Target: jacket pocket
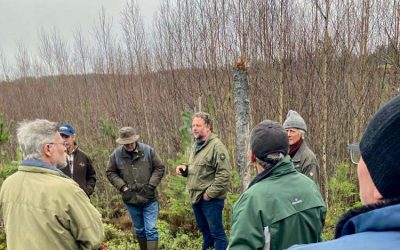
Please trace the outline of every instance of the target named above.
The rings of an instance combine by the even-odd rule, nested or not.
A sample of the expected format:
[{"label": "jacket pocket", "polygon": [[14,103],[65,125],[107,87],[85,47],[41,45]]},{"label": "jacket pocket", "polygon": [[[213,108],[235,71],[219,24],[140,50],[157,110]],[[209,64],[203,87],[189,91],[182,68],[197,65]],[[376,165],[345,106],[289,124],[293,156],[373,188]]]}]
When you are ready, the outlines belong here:
[{"label": "jacket pocket", "polygon": [[146,199],[149,200],[155,199],[155,188],[153,188],[148,185],[144,185],[141,191],[142,196]]}]

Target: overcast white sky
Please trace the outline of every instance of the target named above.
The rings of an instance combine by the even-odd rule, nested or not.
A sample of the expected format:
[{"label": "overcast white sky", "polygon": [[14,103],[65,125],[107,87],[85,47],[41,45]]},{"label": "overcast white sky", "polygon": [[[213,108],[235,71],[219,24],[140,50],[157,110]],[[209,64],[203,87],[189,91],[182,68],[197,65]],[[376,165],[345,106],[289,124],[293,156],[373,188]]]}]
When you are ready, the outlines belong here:
[{"label": "overcast white sky", "polygon": [[[98,19],[102,7],[104,7],[108,18],[113,18],[113,23],[119,31],[120,13],[126,5],[127,0],[0,0],[0,48],[7,57],[14,57],[18,43],[22,43],[30,52],[37,49],[38,45],[38,31],[42,28],[48,31],[54,27],[58,30],[66,42],[72,40],[72,35],[75,29],[79,27],[83,32],[91,32]],[[162,0],[137,0],[144,20],[150,25],[155,10],[157,10]]]}]

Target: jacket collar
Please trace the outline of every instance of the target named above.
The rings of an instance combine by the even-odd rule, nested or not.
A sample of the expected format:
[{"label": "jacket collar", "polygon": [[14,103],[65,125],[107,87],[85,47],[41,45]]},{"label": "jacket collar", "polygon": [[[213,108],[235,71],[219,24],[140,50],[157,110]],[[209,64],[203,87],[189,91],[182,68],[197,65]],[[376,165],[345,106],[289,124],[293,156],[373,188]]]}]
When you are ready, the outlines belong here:
[{"label": "jacket collar", "polygon": [[397,231],[400,226],[400,198],[392,199],[392,200],[374,204],[364,206],[352,209],[342,215],[337,224],[335,231],[335,238],[339,238],[346,235],[354,234],[369,231]]},{"label": "jacket collar", "polygon": [[292,159],[293,162],[300,161],[301,156],[306,149],[307,148],[307,144],[303,139],[303,141],[300,147],[297,151],[293,158]]},{"label": "jacket collar", "polygon": [[61,175],[65,177],[67,177],[62,171],[52,165],[42,161],[36,160],[24,160],[20,163],[20,167],[22,168],[27,167],[34,167],[46,169],[54,171]]},{"label": "jacket collar", "polygon": [[294,168],[290,158],[291,157],[287,155],[279,162],[271,168],[265,170],[257,175],[249,185],[248,189],[249,188],[253,185],[263,180],[272,176],[278,176],[287,174],[296,171]]},{"label": "jacket collar", "polygon": [[[144,156],[144,151],[142,146],[141,143],[137,142],[137,146],[134,152],[133,160],[137,159]],[[122,144],[121,147],[121,157],[126,158],[131,158],[131,157],[127,152],[123,146]]]},{"label": "jacket collar", "polygon": [[210,141],[215,140],[213,139],[217,138],[217,135],[213,133],[211,133],[207,141],[204,142],[200,148],[196,150],[196,141],[193,146],[193,151],[194,149],[195,153],[197,153],[207,146],[208,145]]}]

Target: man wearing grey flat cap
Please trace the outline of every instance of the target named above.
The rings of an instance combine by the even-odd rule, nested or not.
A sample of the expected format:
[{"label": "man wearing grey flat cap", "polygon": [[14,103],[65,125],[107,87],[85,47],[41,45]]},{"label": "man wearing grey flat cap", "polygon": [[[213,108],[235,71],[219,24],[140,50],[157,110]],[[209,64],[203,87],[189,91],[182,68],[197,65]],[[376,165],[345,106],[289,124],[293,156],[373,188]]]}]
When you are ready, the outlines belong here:
[{"label": "man wearing grey flat cap", "polygon": [[351,250],[366,249],[399,249],[400,242],[400,165],[398,160],[400,153],[400,96],[397,96],[380,108],[370,121],[360,141],[359,147],[350,147],[350,153],[357,153],[358,157],[357,171],[359,186],[359,194],[363,206],[354,208],[342,215],[336,224],[335,235],[335,240],[314,244],[299,246],[295,246],[289,249],[303,250],[312,249],[347,249]]},{"label": "man wearing grey flat cap", "polygon": [[158,235],[157,224],[159,204],[158,205],[156,188],[160,183],[165,171],[165,167],[153,148],[146,144],[138,142],[139,136],[132,127],[124,127],[119,130],[119,137],[116,141],[119,145],[113,152],[110,158],[107,170],[106,171],[107,177],[111,183],[121,194],[124,202],[132,219],[136,236],[139,243],[140,249],[154,250],[158,249]]},{"label": "man wearing grey flat cap", "polygon": [[318,187],[320,182],[319,171],[319,166],[316,157],[314,153],[308,146],[304,140],[307,129],[306,123],[299,113],[293,110],[289,110],[287,117],[283,124],[283,126],[286,130],[288,134],[289,146],[289,154],[292,159],[294,165],[296,170],[310,178],[316,183]]}]

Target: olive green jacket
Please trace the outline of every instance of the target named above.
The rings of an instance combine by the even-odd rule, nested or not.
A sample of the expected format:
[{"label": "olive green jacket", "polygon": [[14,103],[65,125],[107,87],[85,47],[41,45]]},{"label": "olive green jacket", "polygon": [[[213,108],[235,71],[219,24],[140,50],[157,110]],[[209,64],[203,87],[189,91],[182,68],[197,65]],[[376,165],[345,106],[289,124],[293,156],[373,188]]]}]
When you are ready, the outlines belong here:
[{"label": "olive green jacket", "polygon": [[304,140],[302,144],[292,159],[295,169],[301,173],[305,175],[314,181],[317,185],[319,188],[320,182],[320,172],[317,160],[315,155],[307,145]]},{"label": "olive green jacket", "polygon": [[182,176],[187,176],[187,183],[186,187],[189,193],[192,205],[200,201],[205,192],[210,198],[219,199],[225,198],[230,184],[230,171],[231,167],[229,161],[229,156],[226,148],[217,136],[212,133],[207,141],[206,141],[196,153],[196,143],[193,145],[189,160],[187,171],[188,172]]},{"label": "olive green jacket", "polygon": [[287,248],[294,244],[301,244],[312,243],[321,241],[322,232],[326,211],[322,197],[317,187],[313,181],[296,171],[295,170],[289,156],[287,156],[275,166],[272,172],[246,190],[235,204],[233,210],[229,250],[242,250],[265,249],[278,250]]},{"label": "olive green jacket", "polygon": [[60,250],[93,249],[97,249],[101,244],[104,237],[103,227],[100,214],[90,202],[88,197],[80,187],[71,179],[65,176],[60,172],[44,168],[32,166],[20,166],[17,172],[7,178],[2,185],[0,193],[0,201],[1,215],[4,223],[7,240],[7,249],[14,250],[24,249],[41,250],[45,249]]}]

